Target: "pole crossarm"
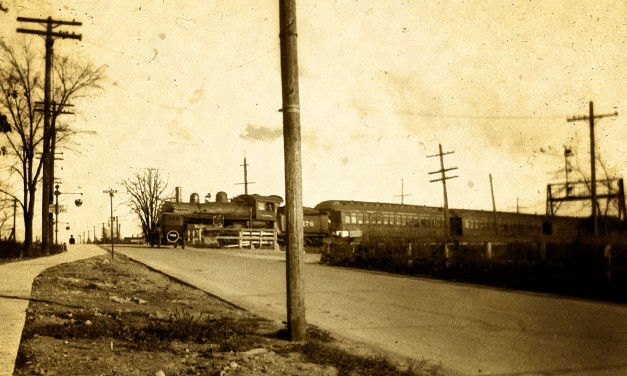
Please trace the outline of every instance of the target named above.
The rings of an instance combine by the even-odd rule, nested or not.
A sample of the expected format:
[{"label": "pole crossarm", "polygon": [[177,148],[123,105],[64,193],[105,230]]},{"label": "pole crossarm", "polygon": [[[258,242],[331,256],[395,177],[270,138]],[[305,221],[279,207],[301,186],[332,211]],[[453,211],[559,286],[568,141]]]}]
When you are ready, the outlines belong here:
[{"label": "pole crossarm", "polygon": [[443,178],[433,179],[429,181],[431,182],[436,182],[458,178],[458,176],[456,175],[452,176],[447,176]]},{"label": "pole crossarm", "polygon": [[74,39],[81,40],[82,35],[71,32],[51,32],[36,30],[25,29],[21,28],[17,28],[16,32],[22,33],[40,35],[66,39]]},{"label": "pole crossarm", "polygon": [[17,17],[17,21],[24,22],[29,22],[46,24],[51,23],[56,25],[57,26],[63,25],[78,26],[82,26],[82,22],[75,21],[71,21],[53,20],[50,17],[45,19],[36,18],[24,17]]},{"label": "pole crossarm", "polygon": [[[591,116],[572,116],[574,117],[567,118],[567,122],[582,121],[586,121],[590,120]],[[602,114],[593,115],[593,118],[596,119],[608,117],[614,117],[618,116],[618,112],[616,110],[614,113]]]}]

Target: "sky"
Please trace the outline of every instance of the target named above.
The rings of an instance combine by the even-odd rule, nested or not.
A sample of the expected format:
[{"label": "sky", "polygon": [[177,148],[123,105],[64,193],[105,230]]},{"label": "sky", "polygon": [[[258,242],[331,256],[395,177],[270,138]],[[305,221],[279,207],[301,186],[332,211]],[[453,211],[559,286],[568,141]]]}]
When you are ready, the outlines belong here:
[{"label": "sky", "polygon": [[[442,206],[442,186],[430,172],[439,170],[438,145],[443,145],[445,168],[456,168],[447,182],[449,207],[492,210],[490,177],[491,173],[497,210],[544,214],[547,183],[564,182],[564,146],[574,149],[574,162],[584,174],[589,172],[589,122],[566,119],[587,114],[590,100],[594,102],[595,114],[619,113],[596,121],[596,148],[612,177],[626,177],[625,141],[627,137],[627,3],[622,0],[518,1],[429,1],[331,0],[323,2],[297,2],[298,57],[301,113],[303,204],[312,207],[323,200],[340,199],[401,203],[423,205]],[[63,119],[79,129],[97,133],[81,136],[79,152],[65,152],[55,171],[62,180],[61,192],[83,192],[83,205],[77,209],[72,203],[77,195],[60,195],[69,210],[59,217],[72,228],[58,233],[60,238],[92,231],[108,220],[111,199],[103,190],[117,189],[112,205],[125,236],[140,233],[137,219],[130,211],[121,181],[147,168],[158,168],[169,183],[169,191],[181,185],[185,199],[195,191],[202,197],[224,190],[231,197],[244,192],[243,157],[248,161],[249,192],[285,197],[282,127],[278,1],[92,0],[61,1],[3,0],[8,13],[0,13],[0,39],[13,44],[23,38],[40,45],[43,69],[44,46],[42,37],[15,33],[17,27],[37,27],[16,22],[17,16],[81,21],[83,26],[60,28],[83,35],[81,41],[67,39],[55,41],[55,54],[89,60],[108,69],[104,89],[74,104],[76,114]]]}]

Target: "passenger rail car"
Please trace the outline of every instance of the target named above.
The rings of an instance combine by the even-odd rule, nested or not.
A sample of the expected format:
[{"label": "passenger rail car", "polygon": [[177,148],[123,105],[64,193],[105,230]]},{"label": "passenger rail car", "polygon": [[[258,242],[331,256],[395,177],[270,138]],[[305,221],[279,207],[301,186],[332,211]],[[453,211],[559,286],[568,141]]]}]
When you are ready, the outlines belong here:
[{"label": "passenger rail car", "polygon": [[[329,216],[329,231],[332,236],[351,238],[374,235],[386,237],[418,238],[427,241],[441,241],[444,237],[444,213],[442,208],[425,206],[338,200],[320,202],[315,209]],[[458,209],[449,209],[449,216],[448,220],[450,240],[459,241],[535,241],[551,239],[572,239],[579,234],[584,218],[562,217],[500,212],[496,212],[496,226],[494,213],[489,211]]]},{"label": "passenger rail car", "polygon": [[265,196],[255,194],[237,196],[229,201],[224,192],[219,192],[216,197],[216,202],[209,202],[201,203],[192,198],[189,202],[166,201],[162,206],[158,228],[159,235],[154,236],[150,242],[152,246],[158,242],[153,238],[158,238],[161,243],[184,246],[187,230],[192,228],[209,233],[216,233],[223,229],[256,228],[274,229],[277,221],[277,208],[283,201],[281,197],[275,195]]}]

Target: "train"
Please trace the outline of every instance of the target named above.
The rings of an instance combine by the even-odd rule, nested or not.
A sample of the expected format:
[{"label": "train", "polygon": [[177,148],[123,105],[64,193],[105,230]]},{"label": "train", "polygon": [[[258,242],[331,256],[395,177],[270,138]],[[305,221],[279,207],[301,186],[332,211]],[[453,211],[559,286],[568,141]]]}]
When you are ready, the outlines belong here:
[{"label": "train", "polygon": [[[305,246],[319,246],[342,239],[357,242],[366,236],[375,236],[434,242],[448,241],[457,242],[508,242],[512,243],[529,242],[570,242],[590,234],[590,218],[516,213],[466,209],[448,209],[445,222],[444,208],[431,206],[344,200],[325,200],[312,207],[303,207],[303,221]],[[162,205],[157,228],[150,237],[150,245],[169,244],[184,247],[188,231],[196,231],[198,238],[214,238],[230,230],[237,231],[244,229],[263,229],[278,232],[278,242],[282,244],[286,232],[285,207],[281,206],[283,199],[277,195],[244,194],[228,199],[226,193],[218,192],[215,202],[199,202],[198,194],[191,194],[189,203],[178,200],[167,201]],[[625,228],[624,222],[618,226]]]}]

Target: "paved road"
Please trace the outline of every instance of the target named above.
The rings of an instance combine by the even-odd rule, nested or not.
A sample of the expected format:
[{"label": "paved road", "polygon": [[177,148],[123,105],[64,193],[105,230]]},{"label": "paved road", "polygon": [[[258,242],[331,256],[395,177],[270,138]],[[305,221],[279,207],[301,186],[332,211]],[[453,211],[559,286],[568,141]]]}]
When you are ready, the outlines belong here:
[{"label": "paved road", "polygon": [[[324,266],[307,263],[304,268],[307,321],[322,328],[409,357],[441,362],[444,368],[452,373],[468,375],[627,375],[627,306],[527,293],[504,291],[496,289]],[[148,265],[259,314],[276,319],[285,320],[285,263],[274,257],[256,258],[233,251],[188,249],[183,250],[168,248],[117,248],[123,253]]]}]

